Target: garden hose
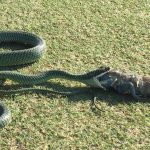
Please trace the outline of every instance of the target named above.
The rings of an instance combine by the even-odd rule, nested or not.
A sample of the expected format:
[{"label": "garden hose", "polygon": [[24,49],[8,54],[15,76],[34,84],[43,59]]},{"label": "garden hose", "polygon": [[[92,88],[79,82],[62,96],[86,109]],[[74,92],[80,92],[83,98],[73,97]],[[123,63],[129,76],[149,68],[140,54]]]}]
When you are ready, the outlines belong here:
[{"label": "garden hose", "polygon": [[[10,51],[1,51],[0,54],[0,67],[3,68],[11,66],[22,65],[32,63],[38,60],[42,55],[44,51],[45,45],[45,43],[43,39],[33,34],[25,32],[7,31],[3,31],[1,32],[0,33],[0,44],[3,49],[4,44],[5,46],[11,43],[22,44],[26,47],[28,48],[26,49],[22,49]],[[7,125],[11,120],[11,114],[8,108],[1,102],[0,103],[0,127],[3,127]],[[1,76],[0,75],[0,80],[2,80],[3,82],[3,77]],[[4,68],[2,72],[1,70],[0,73],[5,73]],[[7,78],[7,76],[3,74],[5,76],[4,78]],[[13,76],[13,71],[12,74]]]},{"label": "garden hose", "polygon": [[[45,42],[42,38],[30,33],[14,31],[15,32],[9,31],[5,31],[7,32],[0,32],[0,44],[2,48],[6,46],[6,47],[13,44],[11,43],[15,43],[17,45],[23,44],[25,48],[21,49],[14,49],[14,48],[9,51],[1,51],[0,54],[0,68],[4,68],[0,70],[0,79],[2,86],[6,79],[8,79],[16,82],[20,85],[35,85],[46,82],[50,79],[57,78],[69,79],[70,80],[81,82],[90,86],[96,86],[102,88],[104,87],[100,85],[96,77],[105,74],[111,68],[107,67],[102,67],[84,74],[72,74],[65,71],[55,70],[51,70],[40,73],[34,75],[22,74],[16,71],[13,71],[7,68],[15,66],[20,66],[32,63],[38,60],[43,54],[45,46]],[[0,95],[7,95],[11,94],[27,92],[31,91],[36,92],[45,92],[55,94],[67,95],[80,93],[81,91],[67,92],[51,91],[48,89],[39,89],[32,87],[28,87],[30,88],[15,89],[7,90],[4,89],[0,89]],[[4,126],[8,123],[10,122],[10,112],[4,105],[0,104],[1,111],[0,118],[0,126]]]}]

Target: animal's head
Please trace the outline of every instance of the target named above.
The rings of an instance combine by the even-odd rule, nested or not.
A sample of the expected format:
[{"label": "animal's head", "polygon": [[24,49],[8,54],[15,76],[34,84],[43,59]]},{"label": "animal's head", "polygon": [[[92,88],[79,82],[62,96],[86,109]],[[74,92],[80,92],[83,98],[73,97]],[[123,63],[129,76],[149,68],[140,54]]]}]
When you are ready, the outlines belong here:
[{"label": "animal's head", "polygon": [[114,79],[109,75],[110,69],[110,67],[100,67],[99,69],[95,70],[95,76],[93,76],[92,80],[93,78],[93,86],[101,88],[105,90],[108,88],[111,88],[111,86],[114,81]]},{"label": "animal's head", "polygon": [[87,73],[87,76],[90,77],[95,77],[109,71],[110,69],[110,67],[105,66],[101,66],[100,68],[93,70]]},{"label": "animal's head", "polygon": [[103,66],[95,70],[91,71],[86,74],[87,80],[83,82],[87,82],[85,83],[93,87],[97,87],[100,88],[105,89],[105,86],[103,86],[103,82],[105,85],[104,81],[105,83],[105,76],[107,81],[107,76],[106,78],[108,71],[109,73],[110,67]]}]

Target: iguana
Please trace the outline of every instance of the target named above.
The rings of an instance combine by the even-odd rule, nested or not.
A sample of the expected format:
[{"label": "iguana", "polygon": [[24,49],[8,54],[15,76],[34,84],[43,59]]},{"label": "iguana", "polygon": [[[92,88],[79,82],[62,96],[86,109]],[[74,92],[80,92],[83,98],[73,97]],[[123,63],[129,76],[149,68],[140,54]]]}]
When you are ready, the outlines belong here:
[{"label": "iguana", "polygon": [[125,73],[118,71],[114,69],[109,69],[109,71],[108,71],[102,75],[101,74],[96,77],[95,80],[97,82],[97,86],[100,83],[104,90],[109,89],[111,89],[115,91],[120,94],[129,94],[133,96],[133,98],[150,98],[150,76],[146,76],[130,74]]}]

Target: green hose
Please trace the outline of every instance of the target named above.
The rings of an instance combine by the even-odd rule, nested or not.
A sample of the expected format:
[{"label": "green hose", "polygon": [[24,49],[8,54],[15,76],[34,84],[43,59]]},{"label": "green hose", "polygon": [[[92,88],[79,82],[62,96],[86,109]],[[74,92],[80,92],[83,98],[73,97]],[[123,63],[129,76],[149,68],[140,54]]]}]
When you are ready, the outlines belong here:
[{"label": "green hose", "polygon": [[9,109],[1,102],[0,103],[0,128],[4,127],[11,122],[11,114]]},{"label": "green hose", "polygon": [[4,51],[0,52],[0,66],[8,66],[21,65],[34,62],[38,60],[42,55],[44,51],[45,45],[45,43],[43,39],[33,34],[24,32],[13,32],[9,31],[11,32],[0,32],[0,43],[9,43],[11,42],[20,43],[24,45],[29,45],[30,47],[31,48],[20,50],[8,51]]},{"label": "green hose", "polygon": [[[8,45],[11,43],[16,43],[17,45],[21,44],[25,45],[26,48],[17,50],[17,49],[12,50],[14,51],[1,51],[0,54],[0,67],[4,67],[2,68],[13,66],[19,66],[21,67],[23,65],[32,63],[38,60],[43,54],[45,46],[45,43],[43,39],[33,34],[24,32],[14,32],[8,31],[10,32],[0,32],[0,44],[3,45]],[[102,67],[102,68],[95,70],[89,72],[84,74],[71,74],[67,72],[58,70],[51,70],[33,75],[23,74],[20,73],[15,71],[12,71],[4,69],[0,71],[0,84],[3,84],[7,78],[8,79],[14,81],[22,85],[35,85],[46,82],[50,79],[57,78],[69,79],[70,80],[81,82],[88,85],[92,86],[97,87],[97,86],[103,88],[99,82],[98,82],[96,77],[101,75],[107,72],[110,68],[108,67]],[[2,95],[6,95],[18,93],[29,92],[29,91],[36,92],[44,92],[56,94],[69,95],[73,92],[63,92],[51,91],[48,89],[26,88],[22,89],[10,90],[0,89],[0,94]],[[10,113],[6,107],[4,105],[0,104],[1,113],[0,116],[0,127],[3,127],[10,122]],[[80,91],[76,91],[72,93],[74,94],[80,93]]]},{"label": "green hose", "polygon": [[[38,60],[43,54],[45,46],[45,43],[43,39],[33,34],[24,32],[19,32],[13,31],[15,32],[9,31],[5,31],[7,32],[2,31],[4,32],[0,32],[0,44],[3,45],[5,44],[6,45],[10,43],[22,44],[23,45],[29,48],[25,49],[9,51],[1,51],[0,54],[0,67],[7,67],[11,66],[22,65],[32,63]],[[9,123],[11,122],[11,114],[8,108],[1,102],[0,103],[0,128],[4,127],[5,126]],[[0,71],[1,75],[0,74],[0,79],[3,80],[3,76],[2,72],[5,73],[5,71]],[[8,77],[6,75],[4,79]],[[13,72],[11,72],[12,74],[13,76]],[[9,92],[8,90],[7,92]],[[1,92],[0,94],[2,94]]]}]

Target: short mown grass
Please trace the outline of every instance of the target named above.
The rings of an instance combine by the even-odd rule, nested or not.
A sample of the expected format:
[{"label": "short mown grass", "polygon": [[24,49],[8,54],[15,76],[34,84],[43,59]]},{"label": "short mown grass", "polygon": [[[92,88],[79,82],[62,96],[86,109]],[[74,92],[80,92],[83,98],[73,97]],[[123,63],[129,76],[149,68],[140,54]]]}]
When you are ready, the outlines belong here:
[{"label": "short mown grass", "polygon": [[[0,30],[15,30],[31,32],[43,37],[46,42],[47,50],[43,58],[38,62],[26,68],[20,70],[20,72],[29,73],[34,73],[52,69],[57,69],[66,70],[73,73],[83,73],[101,66],[106,65],[123,71],[136,73],[150,75],[150,1],[146,0],[113,0],[58,0],[30,0],[26,1],[22,0],[0,0]],[[44,150],[48,149],[73,150],[113,150],[119,150],[126,149],[135,150],[139,149],[146,150],[150,149],[150,102],[135,101],[130,97],[126,97],[118,95],[112,92],[107,92],[99,91],[98,95],[97,104],[101,110],[91,109],[90,105],[91,101],[91,96],[87,95],[76,95],[71,97],[65,98],[57,96],[55,97],[48,97],[43,95],[29,94],[18,95],[10,97],[3,97],[1,100],[6,103],[11,110],[13,119],[11,123],[6,128],[0,129],[0,150],[16,149],[19,150]],[[57,80],[55,87],[64,88],[63,85],[72,87],[81,85],[74,82]]]}]

